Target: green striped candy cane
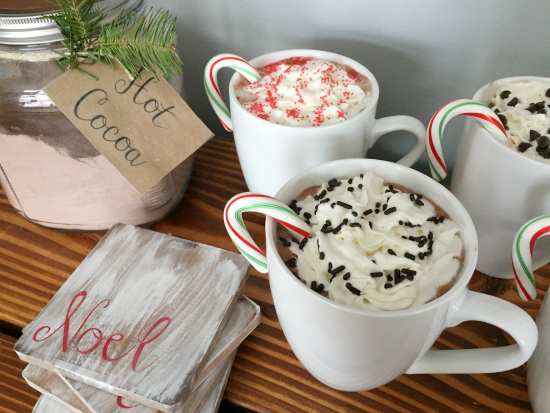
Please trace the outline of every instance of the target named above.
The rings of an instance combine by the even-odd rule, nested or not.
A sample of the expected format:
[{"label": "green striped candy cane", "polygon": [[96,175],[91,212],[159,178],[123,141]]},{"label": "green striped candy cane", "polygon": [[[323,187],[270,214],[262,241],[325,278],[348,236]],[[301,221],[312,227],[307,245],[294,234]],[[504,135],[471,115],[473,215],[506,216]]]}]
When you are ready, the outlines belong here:
[{"label": "green striped candy cane", "polygon": [[535,241],[542,236],[550,234],[550,215],[535,218],[526,223],[518,232],[514,240],[512,255],[512,261],[514,274],[518,289],[518,293],[523,300],[527,301],[531,301],[535,299],[537,295],[532,266],[532,254]]},{"label": "green striped candy cane", "polygon": [[255,268],[262,273],[267,273],[268,269],[267,260],[266,256],[255,243],[246,229],[241,215],[245,212],[259,212],[272,217],[291,231],[296,234],[303,237],[308,237],[311,233],[311,229],[309,225],[297,215],[286,205],[277,199],[264,195],[252,193],[242,193],[235,196],[229,200],[225,207],[224,214],[224,222],[227,230],[234,244],[250,263]]},{"label": "green striped candy cane", "polygon": [[224,102],[218,86],[217,73],[221,68],[231,68],[237,71],[251,83],[258,82],[261,78],[257,71],[246,61],[237,55],[229,54],[220,54],[212,58],[207,64],[204,71],[204,85],[207,95],[212,106],[224,127],[227,131],[232,131],[233,127],[230,112]]},{"label": "green striped candy cane", "polygon": [[434,179],[439,181],[445,178],[447,174],[447,168],[444,162],[441,143],[444,129],[447,123],[456,116],[461,115],[473,117],[478,119],[486,130],[498,140],[508,145],[513,146],[506,133],[504,127],[496,114],[486,106],[480,103],[467,99],[458,99],[443,106],[435,113],[430,122],[427,131],[427,138],[428,142],[427,149],[430,167]]}]

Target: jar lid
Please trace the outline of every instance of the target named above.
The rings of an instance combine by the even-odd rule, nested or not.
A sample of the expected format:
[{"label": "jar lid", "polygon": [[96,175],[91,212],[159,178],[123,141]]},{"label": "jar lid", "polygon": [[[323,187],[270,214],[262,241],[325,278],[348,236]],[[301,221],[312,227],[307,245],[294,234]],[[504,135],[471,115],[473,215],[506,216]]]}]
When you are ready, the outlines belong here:
[{"label": "jar lid", "polygon": [[[43,0],[38,1],[34,0],[18,0],[15,2],[12,1],[8,4],[18,4],[11,6],[3,7],[0,0],[0,44],[17,45],[24,45],[41,44],[61,41],[63,38],[54,21],[49,19],[39,20],[38,17],[54,14],[56,11]],[[97,0],[92,10],[104,9],[106,16],[101,24],[106,24],[121,14],[126,14],[136,9],[138,14],[143,11],[146,4],[146,0]]]}]

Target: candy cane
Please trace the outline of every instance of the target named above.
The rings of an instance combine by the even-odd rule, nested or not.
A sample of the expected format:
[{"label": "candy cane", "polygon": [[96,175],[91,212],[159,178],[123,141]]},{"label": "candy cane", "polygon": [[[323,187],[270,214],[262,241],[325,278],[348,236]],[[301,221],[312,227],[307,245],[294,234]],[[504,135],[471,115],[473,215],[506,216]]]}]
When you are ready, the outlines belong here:
[{"label": "candy cane", "polygon": [[242,213],[247,212],[260,212],[273,218],[293,232],[303,237],[307,237],[311,234],[311,229],[308,224],[297,215],[286,205],[277,199],[264,195],[249,193],[242,193],[231,198],[225,207],[224,214],[224,222],[227,230],[233,242],[238,249],[259,272],[266,273],[268,269],[266,256],[258,247],[252,239],[246,228],[242,219]]},{"label": "candy cane", "polygon": [[550,234],[550,215],[535,218],[526,223],[518,232],[514,240],[512,255],[512,261],[515,279],[518,287],[518,292],[521,298],[526,301],[531,301],[535,299],[537,294],[532,267],[532,254],[535,241],[542,236]]},{"label": "candy cane", "polygon": [[427,131],[428,145],[428,156],[433,178],[439,181],[445,178],[447,174],[447,169],[443,157],[441,142],[444,128],[449,121],[456,116],[461,115],[469,116],[477,118],[489,133],[503,143],[508,143],[512,148],[513,144],[509,139],[499,118],[493,111],[483,104],[467,99],[458,99],[443,106],[435,113],[431,120]]},{"label": "candy cane", "polygon": [[204,85],[210,102],[221,122],[226,130],[231,131],[233,127],[231,119],[231,115],[227,107],[224,102],[218,86],[217,73],[220,69],[225,67],[235,69],[251,83],[258,82],[261,78],[257,71],[248,62],[236,55],[230,54],[221,54],[212,58],[206,65],[204,73]]}]

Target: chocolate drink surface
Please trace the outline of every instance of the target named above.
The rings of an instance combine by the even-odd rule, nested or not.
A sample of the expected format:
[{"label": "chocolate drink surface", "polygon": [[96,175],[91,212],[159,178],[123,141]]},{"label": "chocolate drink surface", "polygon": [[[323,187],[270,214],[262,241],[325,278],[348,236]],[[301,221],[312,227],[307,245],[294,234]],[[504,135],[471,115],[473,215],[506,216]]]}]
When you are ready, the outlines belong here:
[{"label": "chocolate drink surface", "polygon": [[277,232],[279,254],[289,269],[307,286],[337,302],[358,308],[374,310],[400,310],[420,306],[442,295],[449,290],[459,277],[464,260],[463,245],[458,225],[450,219],[446,212],[430,200],[400,185],[387,183],[369,171],[356,177],[340,180],[334,179],[321,185],[307,188],[291,203],[291,208],[311,225],[314,236],[300,241],[292,237],[284,227],[279,226]]},{"label": "chocolate drink surface", "polygon": [[487,103],[489,107],[493,109],[505,127],[508,137],[514,144],[514,149],[533,159],[550,164],[550,135],[549,131],[550,125],[550,82],[524,81],[522,82],[512,82],[498,89],[493,96]]},{"label": "chocolate drink surface", "polygon": [[303,127],[331,125],[342,122],[355,116],[367,106],[372,97],[372,85],[366,76],[359,73],[350,67],[333,62],[307,57],[292,57],[257,69],[261,77],[261,81],[250,84],[243,76],[235,85],[235,93],[238,100],[246,110],[262,119],[283,125]]}]

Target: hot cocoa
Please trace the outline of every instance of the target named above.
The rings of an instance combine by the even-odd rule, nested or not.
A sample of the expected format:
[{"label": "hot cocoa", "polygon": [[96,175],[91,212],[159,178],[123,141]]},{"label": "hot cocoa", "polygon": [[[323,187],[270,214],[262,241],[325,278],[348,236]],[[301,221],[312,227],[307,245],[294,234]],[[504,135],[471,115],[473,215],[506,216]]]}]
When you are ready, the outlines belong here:
[{"label": "hot cocoa", "polygon": [[243,76],[235,86],[235,93],[238,100],[246,110],[262,119],[283,125],[304,127],[311,126],[323,126],[339,123],[351,118],[363,110],[371,100],[372,85],[367,77],[348,66],[309,57],[292,57],[257,69],[261,77],[261,81],[250,84]]},{"label": "hot cocoa", "polygon": [[380,310],[396,310],[417,307],[438,297],[448,291],[457,280],[464,261],[463,246],[458,225],[450,219],[446,212],[430,200],[401,185],[388,183],[369,172],[343,180],[334,179],[321,185],[308,188],[289,206],[310,224],[314,234],[311,238],[295,239],[282,225],[278,229],[278,252],[290,271],[309,287],[335,301],[358,308]]},{"label": "hot cocoa", "polygon": [[498,116],[503,124],[509,138],[513,143],[516,150],[533,159],[550,164],[550,112],[550,84],[532,81],[524,81],[520,82],[512,82],[497,90],[494,96],[489,100],[488,104]]}]

